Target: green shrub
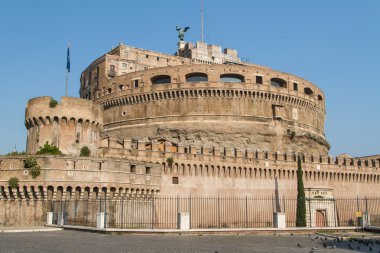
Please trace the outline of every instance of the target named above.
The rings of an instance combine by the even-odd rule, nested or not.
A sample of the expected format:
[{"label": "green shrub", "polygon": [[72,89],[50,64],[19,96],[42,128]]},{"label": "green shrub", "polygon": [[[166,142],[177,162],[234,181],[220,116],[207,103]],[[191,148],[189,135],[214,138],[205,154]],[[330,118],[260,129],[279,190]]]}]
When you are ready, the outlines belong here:
[{"label": "green shrub", "polygon": [[37,178],[41,173],[40,166],[37,165],[37,166],[31,168],[30,170],[30,174],[31,174],[33,179]]},{"label": "green shrub", "polygon": [[13,177],[9,179],[9,186],[13,189],[17,188],[19,185],[19,179],[17,177]]},{"label": "green shrub", "polygon": [[24,161],[24,168],[28,168],[28,169],[32,168],[36,166],[38,166],[36,159],[37,158],[31,157],[27,157]]},{"label": "green shrub", "polygon": [[56,107],[58,103],[57,100],[56,100],[52,98],[49,103],[49,107],[52,108]]},{"label": "green shrub", "polygon": [[83,146],[80,151],[80,156],[85,157],[91,156],[90,155],[91,151],[90,150],[87,146]]},{"label": "green shrub", "polygon": [[33,179],[34,179],[40,175],[41,173],[40,167],[37,162],[36,158],[32,157],[27,157],[24,161],[24,168],[25,168],[29,169],[30,173],[31,174]]},{"label": "green shrub", "polygon": [[36,154],[40,154],[57,155],[62,155],[62,153],[59,149],[59,148],[54,145],[50,145],[47,141],[42,148],[41,146],[40,149]]},{"label": "green shrub", "polygon": [[174,160],[172,157],[168,157],[167,160],[166,160],[169,167],[172,167]]}]

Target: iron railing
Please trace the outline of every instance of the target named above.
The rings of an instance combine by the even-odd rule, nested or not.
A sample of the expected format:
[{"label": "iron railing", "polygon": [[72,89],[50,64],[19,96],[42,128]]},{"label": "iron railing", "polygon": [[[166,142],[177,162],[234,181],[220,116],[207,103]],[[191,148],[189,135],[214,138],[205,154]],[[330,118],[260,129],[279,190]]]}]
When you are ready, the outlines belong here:
[{"label": "iron railing", "polygon": [[[188,213],[190,220],[190,228],[266,228],[273,227],[274,221],[274,213],[279,212],[286,214],[286,227],[296,227],[296,212],[297,200],[293,198],[257,197],[227,197],[223,196],[209,197],[183,197],[128,198],[85,200],[14,200],[0,201],[0,226],[33,225],[43,225],[46,221],[46,212],[53,212],[53,224],[59,224],[60,219],[64,219],[64,224],[82,226],[97,227],[97,213],[105,213],[105,227],[112,228],[124,228],[175,229],[178,225],[178,213]],[[358,216],[364,215],[366,223],[375,226],[380,226],[380,198],[314,199],[306,199],[306,212],[307,226],[316,227],[359,226]]]}]

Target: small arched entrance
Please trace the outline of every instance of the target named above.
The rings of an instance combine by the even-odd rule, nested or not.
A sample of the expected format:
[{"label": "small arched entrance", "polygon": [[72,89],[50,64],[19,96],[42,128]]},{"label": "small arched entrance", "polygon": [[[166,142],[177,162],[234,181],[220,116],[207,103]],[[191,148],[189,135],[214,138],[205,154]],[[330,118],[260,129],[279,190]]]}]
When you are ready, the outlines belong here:
[{"label": "small arched entrance", "polygon": [[316,210],[315,219],[315,223],[316,227],[326,227],[326,224],[325,211],[321,210]]}]

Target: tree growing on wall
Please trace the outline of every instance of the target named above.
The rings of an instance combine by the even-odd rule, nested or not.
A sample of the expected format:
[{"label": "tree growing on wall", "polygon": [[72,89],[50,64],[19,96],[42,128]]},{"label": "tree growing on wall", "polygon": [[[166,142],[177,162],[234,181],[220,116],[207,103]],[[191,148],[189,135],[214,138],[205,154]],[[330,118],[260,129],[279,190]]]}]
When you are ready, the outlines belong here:
[{"label": "tree growing on wall", "polygon": [[168,157],[166,161],[167,161],[168,166],[171,168],[173,164],[174,160],[172,157]]},{"label": "tree growing on wall", "polygon": [[306,227],[306,211],[305,194],[302,174],[302,167],[301,158],[302,157],[298,156],[298,160],[297,179],[297,199],[296,220],[296,226],[299,227]]},{"label": "tree growing on wall", "polygon": [[50,145],[47,141],[42,148],[41,146],[39,150],[36,154],[40,154],[55,155],[62,155],[62,153],[59,149],[59,148],[54,145]]},{"label": "tree growing on wall", "polygon": [[36,158],[32,157],[27,157],[24,161],[24,168],[29,169],[30,173],[31,174],[33,179],[37,178],[40,175],[41,171],[40,167],[37,162]]},{"label": "tree growing on wall", "polygon": [[9,186],[13,189],[17,188],[19,185],[19,179],[17,177],[13,177],[9,179]]},{"label": "tree growing on wall", "polygon": [[90,156],[91,151],[90,150],[87,146],[83,146],[80,151],[80,156],[82,157],[86,157]]}]

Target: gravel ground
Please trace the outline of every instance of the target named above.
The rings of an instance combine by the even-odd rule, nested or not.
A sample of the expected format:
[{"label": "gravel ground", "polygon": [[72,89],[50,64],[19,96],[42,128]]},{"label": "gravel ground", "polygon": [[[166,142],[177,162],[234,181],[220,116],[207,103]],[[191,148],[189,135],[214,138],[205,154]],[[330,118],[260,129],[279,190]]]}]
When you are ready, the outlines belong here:
[{"label": "gravel ground", "polygon": [[74,231],[57,231],[53,232],[13,233],[6,233],[0,234],[0,253],[43,252],[87,252],[96,253],[105,252],[109,253],[114,252],[124,252],[133,253],[137,252],[158,253],[211,253],[258,252],[262,253],[271,252],[291,253],[302,252],[376,252],[380,252],[380,238],[372,237],[366,241],[366,235],[360,235],[359,239],[364,241],[352,241],[346,240],[341,242],[315,234],[309,235],[288,234],[268,235],[181,235],[150,235],[104,234]]}]

